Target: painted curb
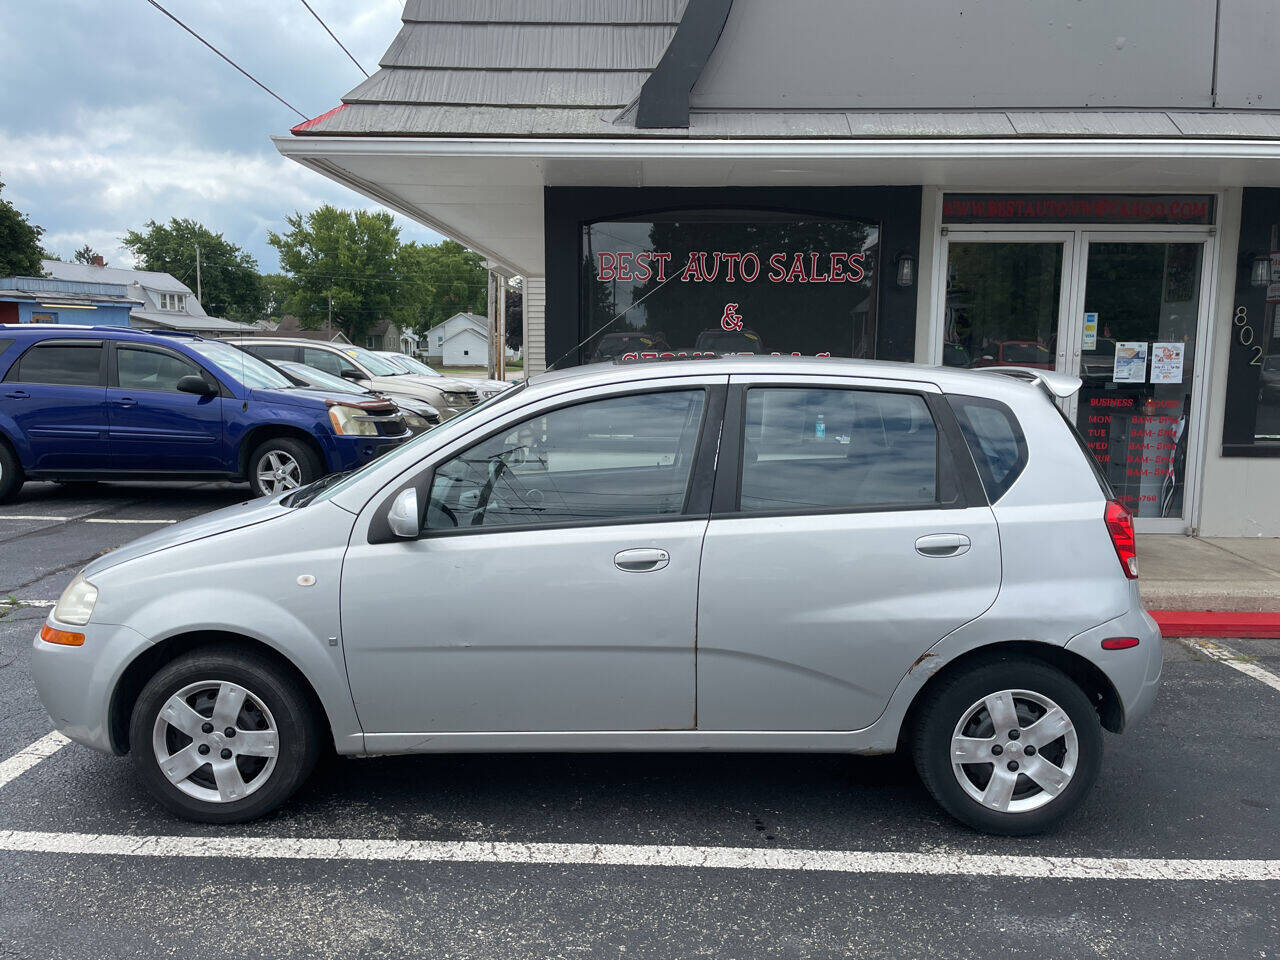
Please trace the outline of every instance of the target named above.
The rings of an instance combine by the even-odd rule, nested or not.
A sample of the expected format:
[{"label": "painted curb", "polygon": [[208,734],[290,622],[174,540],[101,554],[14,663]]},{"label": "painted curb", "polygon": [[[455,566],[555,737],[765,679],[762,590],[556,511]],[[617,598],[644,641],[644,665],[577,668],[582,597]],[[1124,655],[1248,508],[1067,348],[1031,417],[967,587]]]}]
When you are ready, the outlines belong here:
[{"label": "painted curb", "polygon": [[1280,638],[1280,611],[1264,612],[1185,611],[1174,610],[1149,610],[1150,614],[1157,622],[1164,637],[1204,637],[1258,639]]}]

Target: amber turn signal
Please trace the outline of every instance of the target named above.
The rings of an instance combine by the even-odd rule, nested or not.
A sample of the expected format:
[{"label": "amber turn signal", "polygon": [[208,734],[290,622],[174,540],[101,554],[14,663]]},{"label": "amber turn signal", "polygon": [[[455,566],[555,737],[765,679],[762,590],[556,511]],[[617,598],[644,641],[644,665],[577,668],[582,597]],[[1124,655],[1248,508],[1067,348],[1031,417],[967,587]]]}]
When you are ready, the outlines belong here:
[{"label": "amber turn signal", "polygon": [[60,630],[46,624],[42,628],[40,635],[43,640],[50,643],[71,646],[78,646],[83,645],[85,638],[84,634]]}]

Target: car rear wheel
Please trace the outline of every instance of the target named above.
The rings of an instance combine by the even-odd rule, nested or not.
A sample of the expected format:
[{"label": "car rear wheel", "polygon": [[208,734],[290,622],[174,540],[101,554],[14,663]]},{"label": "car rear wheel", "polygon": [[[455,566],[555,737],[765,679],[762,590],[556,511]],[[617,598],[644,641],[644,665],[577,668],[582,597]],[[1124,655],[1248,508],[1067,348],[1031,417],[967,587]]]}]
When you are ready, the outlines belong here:
[{"label": "car rear wheel", "polygon": [[24,482],[24,475],[20,464],[12,450],[5,442],[0,441],[0,503],[8,502],[16,498]]},{"label": "car rear wheel", "polygon": [[1080,687],[1058,669],[1037,660],[1020,658],[986,662],[943,679],[922,708],[915,727],[913,749],[916,766],[927,789],[947,812],[970,827],[989,833],[1013,835],[1040,833],[1055,827],[1083,801],[1098,775],[1102,752],[1101,726],[1095,710]]},{"label": "car rear wheel", "polygon": [[308,484],[319,478],[324,471],[317,455],[305,442],[289,437],[280,437],[268,440],[258,446],[251,455],[249,461],[249,483],[256,496],[274,496]]},{"label": "car rear wheel", "polygon": [[320,752],[320,731],[308,697],[295,679],[270,660],[248,651],[211,648],[192,652],[166,665],[146,684],[135,705],[130,724],[130,750],[136,769],[149,792],[167,809],[186,819],[210,823],[239,823],[258,817],[282,805],[308,777]]}]

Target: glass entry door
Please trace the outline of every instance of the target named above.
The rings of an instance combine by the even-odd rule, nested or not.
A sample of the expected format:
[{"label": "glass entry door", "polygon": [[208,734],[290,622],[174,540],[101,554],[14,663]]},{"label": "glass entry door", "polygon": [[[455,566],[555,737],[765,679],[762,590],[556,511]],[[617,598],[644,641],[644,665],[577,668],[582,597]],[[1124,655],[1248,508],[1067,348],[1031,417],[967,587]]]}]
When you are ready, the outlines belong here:
[{"label": "glass entry door", "polygon": [[1060,339],[1060,319],[1068,309],[1073,233],[954,232],[946,243],[946,288],[941,359],[943,365],[976,368],[1002,366],[1017,366],[1065,370],[1067,362],[1065,342]]},{"label": "glass entry door", "polygon": [[1185,236],[1152,237],[1084,234],[1082,299],[1071,324],[1072,368],[1085,382],[1069,411],[1120,500],[1135,514],[1141,530],[1174,532],[1184,530],[1197,460],[1193,455],[1200,426],[1201,313],[1205,300],[1205,241]]}]

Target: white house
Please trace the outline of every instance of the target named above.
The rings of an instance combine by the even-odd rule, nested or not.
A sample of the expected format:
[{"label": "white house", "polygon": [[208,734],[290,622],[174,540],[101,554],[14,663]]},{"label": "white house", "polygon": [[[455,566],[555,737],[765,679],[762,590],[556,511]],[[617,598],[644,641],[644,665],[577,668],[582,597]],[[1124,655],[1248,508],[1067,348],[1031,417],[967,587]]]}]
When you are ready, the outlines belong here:
[{"label": "white house", "polygon": [[468,366],[487,367],[489,359],[488,319],[471,313],[463,312],[456,315],[430,329],[427,334],[428,339],[427,352],[430,357],[438,358],[442,366],[459,367]]},{"label": "white house", "polygon": [[255,333],[254,326],[207,315],[193,292],[188,286],[167,273],[108,267],[104,265],[42,260],[42,267],[46,276],[59,280],[82,282],[118,284],[127,287],[129,297],[142,303],[130,311],[129,326],[140,329],[168,329],[209,336],[245,335]]}]

